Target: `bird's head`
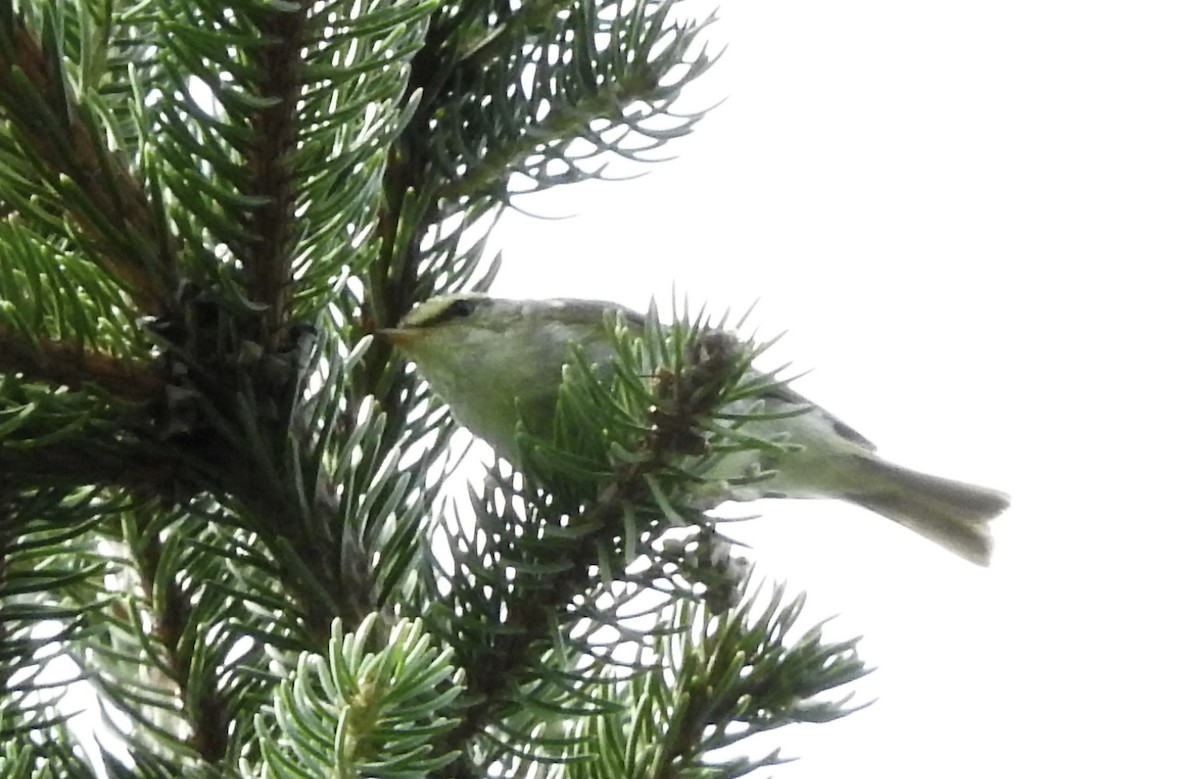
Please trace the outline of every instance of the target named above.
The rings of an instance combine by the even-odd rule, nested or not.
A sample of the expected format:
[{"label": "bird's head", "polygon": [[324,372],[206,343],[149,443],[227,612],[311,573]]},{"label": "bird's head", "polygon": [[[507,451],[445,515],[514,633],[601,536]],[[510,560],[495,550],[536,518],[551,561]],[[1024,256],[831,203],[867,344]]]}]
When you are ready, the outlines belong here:
[{"label": "bird's head", "polygon": [[[568,343],[587,344],[603,334],[605,312],[617,309],[616,305],[576,300],[508,300],[477,293],[465,292],[434,297],[413,309],[395,328],[379,329],[375,334],[395,346],[425,370],[430,362],[461,361],[468,369],[498,359],[534,359],[538,362],[552,361],[556,371],[566,360]],[[629,311],[626,318],[636,318]]]},{"label": "bird's head", "polygon": [[611,357],[611,345],[606,337],[605,314],[618,308],[613,304],[574,300],[507,300],[474,293],[458,293],[433,298],[412,310],[395,328],[377,330],[375,334],[398,348],[417,368],[438,396],[452,407],[460,422],[510,456],[519,407],[532,430],[548,433],[564,365],[571,359],[573,345],[583,349],[590,362],[603,362]]},{"label": "bird's head", "polygon": [[417,363],[422,363],[424,357],[464,348],[473,341],[500,335],[497,325],[506,318],[497,310],[499,301],[478,293],[456,293],[433,298],[420,304],[406,315],[395,328],[379,329],[375,334],[398,348]]}]

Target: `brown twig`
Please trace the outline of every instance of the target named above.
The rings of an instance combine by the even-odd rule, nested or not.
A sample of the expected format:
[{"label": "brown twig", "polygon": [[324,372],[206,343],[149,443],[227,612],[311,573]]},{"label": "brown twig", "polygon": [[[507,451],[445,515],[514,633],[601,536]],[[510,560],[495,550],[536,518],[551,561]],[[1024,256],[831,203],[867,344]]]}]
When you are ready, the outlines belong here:
[{"label": "brown twig", "polygon": [[245,264],[250,298],[264,305],[262,343],[270,349],[276,347],[284,334],[284,325],[290,313],[293,253],[298,238],[295,217],[297,195],[291,160],[297,148],[299,127],[297,114],[302,85],[303,48],[310,32],[309,3],[299,3],[297,7],[281,10],[266,10],[254,21],[264,37],[262,44],[246,51],[257,75],[255,87],[260,98],[271,98],[268,104],[248,116],[251,140],[243,150],[247,170],[247,194],[262,200],[263,205],[247,211],[243,217],[249,233],[256,239],[232,248]]},{"label": "brown twig", "polygon": [[79,389],[91,384],[124,399],[137,402],[150,400],[159,396],[165,390],[165,383],[151,363],[124,359],[98,351],[87,349],[78,344],[44,338],[34,343],[23,335],[0,328],[0,373],[23,373],[27,379]]}]

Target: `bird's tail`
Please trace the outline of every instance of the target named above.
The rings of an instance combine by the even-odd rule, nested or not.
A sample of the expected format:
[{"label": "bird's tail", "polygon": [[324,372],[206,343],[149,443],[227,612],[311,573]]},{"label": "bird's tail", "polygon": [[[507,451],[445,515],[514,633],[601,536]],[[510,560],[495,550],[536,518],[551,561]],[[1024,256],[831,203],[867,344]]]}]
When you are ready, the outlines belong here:
[{"label": "bird's tail", "polygon": [[918,533],[971,562],[985,566],[989,563],[992,547],[989,521],[1008,507],[1009,497],[999,491],[913,471],[864,454],[858,458],[866,470],[862,483],[869,486],[867,491],[844,496],[849,500],[884,516]]}]

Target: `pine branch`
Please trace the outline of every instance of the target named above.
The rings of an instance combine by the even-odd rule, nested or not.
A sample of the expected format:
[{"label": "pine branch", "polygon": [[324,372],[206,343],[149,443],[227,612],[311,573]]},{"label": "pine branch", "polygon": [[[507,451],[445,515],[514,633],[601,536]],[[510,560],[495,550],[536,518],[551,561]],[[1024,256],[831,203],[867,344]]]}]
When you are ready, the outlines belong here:
[{"label": "pine branch", "polygon": [[[196,616],[193,604],[176,576],[163,576],[163,545],[152,527],[143,518],[145,512],[138,512],[140,516],[131,553],[135,560],[147,602],[155,606],[140,617],[153,620],[151,631],[162,654],[156,664],[168,674],[176,695],[182,702],[183,715],[189,727],[188,743],[203,762],[218,766],[228,753],[230,725],[237,715],[220,696],[221,686],[218,680],[205,673],[206,664],[193,662],[196,648],[189,645],[198,639],[191,624]],[[183,695],[179,693],[195,689],[200,695]],[[194,679],[198,675],[203,675],[203,680]]]},{"label": "pine branch", "polygon": [[292,262],[298,238],[295,228],[296,191],[291,158],[296,154],[299,129],[297,114],[302,85],[303,49],[311,34],[312,23],[309,17],[315,4],[311,0],[284,7],[263,6],[248,14],[251,24],[262,37],[261,43],[246,50],[250,87],[259,107],[244,117],[250,141],[241,148],[247,169],[245,194],[262,204],[245,212],[245,228],[252,240],[235,244],[232,251],[246,264],[249,299],[263,306],[263,344],[274,348],[290,313]]},{"label": "pine branch", "polygon": [[420,621],[399,620],[385,633],[376,628],[377,614],[371,614],[355,634],[345,635],[340,620],[334,623],[327,649],[322,654],[306,653],[299,658],[295,671],[280,681],[271,710],[258,718],[256,723],[268,770],[264,775],[314,779],[333,776],[423,777],[448,763],[451,756],[431,749],[430,741],[453,724],[453,706],[461,691],[450,654],[433,646]]},{"label": "pine branch", "polygon": [[[93,589],[84,601],[67,602],[45,597],[46,592],[58,592],[90,580],[104,565],[86,553],[85,535],[97,522],[83,518],[93,494],[54,489],[27,491],[0,486],[0,691],[0,743],[10,748],[27,745],[49,775],[68,775],[67,768],[79,769],[78,755],[71,754],[76,741],[62,726],[68,716],[58,708],[68,685],[85,677],[85,672],[49,677],[42,672],[49,662],[61,663],[60,668],[70,669],[68,660],[79,637],[79,626],[105,602]],[[14,752],[0,753],[0,770],[14,757]]]},{"label": "pine branch", "polygon": [[43,34],[51,49],[45,50],[25,23],[14,15],[10,4],[0,14],[0,107],[30,159],[37,165],[42,183],[52,189],[82,230],[101,266],[114,276],[144,314],[157,314],[165,310],[175,270],[175,256],[160,231],[160,224],[139,183],[118,156],[104,146],[92,112],[74,98],[62,72],[61,52],[55,50],[55,32],[48,22]]},{"label": "pine branch", "polygon": [[[501,22],[487,33],[486,49],[494,52],[493,61],[478,63],[477,69],[459,68],[447,83],[447,96],[434,118],[439,124],[434,159],[445,182],[438,195],[450,202],[473,194],[486,193],[506,202],[512,192],[532,191],[603,175],[605,151],[641,161],[645,152],[687,132],[703,113],[672,113],[683,88],[712,64],[704,49],[696,46],[698,33],[709,23],[673,21],[674,2],[669,2],[529,4],[517,16],[524,24]],[[532,179],[532,189],[517,189],[508,182],[512,177]]]},{"label": "pine branch", "polygon": [[[645,775],[672,779],[682,774],[681,766],[703,764],[706,754],[739,742],[758,733],[795,723],[832,721],[857,710],[846,706],[850,695],[828,701],[820,697],[868,673],[857,654],[857,640],[827,643],[823,639],[820,625],[796,639],[788,640],[803,607],[803,598],[784,605],[782,588],[776,587],[768,600],[758,591],[750,593],[735,609],[714,619],[695,614],[681,620],[681,628],[699,622],[708,626],[703,640],[696,640],[684,633],[663,651],[681,671],[674,683],[675,704],[668,718],[661,738],[655,740],[655,767]],[[765,764],[736,757],[725,766],[746,770]],[[777,752],[766,764],[779,762]]]},{"label": "pine branch", "polygon": [[[449,27],[442,21],[451,11],[440,7],[432,17],[423,47],[413,57],[411,75],[406,88],[405,100],[419,99],[413,119],[389,150],[383,174],[384,199],[377,219],[376,232],[381,238],[379,261],[371,267],[369,294],[364,324],[366,332],[371,332],[381,323],[385,326],[395,323],[420,300],[416,282],[422,254],[421,238],[430,228],[435,218],[433,191],[427,179],[430,172],[427,135],[430,116],[448,73],[440,59]],[[374,384],[384,367],[381,347],[368,369]]]},{"label": "pine branch", "polygon": [[[346,523],[341,510],[341,504],[326,474],[320,473],[314,492],[307,497],[313,502],[304,508],[284,502],[285,496],[259,492],[246,504],[272,536],[267,544],[280,562],[279,573],[285,587],[296,598],[300,620],[313,646],[319,646],[328,640],[330,627],[335,620],[358,627],[375,606],[379,595],[373,589],[370,573],[371,566],[366,550]],[[248,490],[240,490],[238,494],[246,498]]]},{"label": "pine branch", "polygon": [[139,725],[128,733],[126,746],[139,766],[164,759],[184,775],[223,775],[254,750],[253,724],[245,712],[258,710],[267,703],[276,678],[266,672],[272,662],[280,663],[307,646],[296,618],[295,605],[280,591],[278,566],[252,534],[232,526],[233,515],[203,495],[176,510],[154,502],[134,507],[124,518],[119,535],[110,540],[128,551],[117,558],[107,580],[123,582],[124,597],[118,598],[85,631],[89,657],[104,657],[102,664],[91,660],[95,680],[107,703]]},{"label": "pine branch", "polygon": [[165,388],[165,383],[154,366],[148,363],[118,358],[94,349],[87,349],[80,345],[46,338],[33,342],[25,335],[0,328],[0,373],[22,373],[27,380],[43,382],[53,387],[64,386],[78,390],[94,385],[123,400],[134,402],[144,402],[160,397]]},{"label": "pine branch", "polygon": [[[464,756],[436,776],[448,778],[474,776],[469,750],[463,747],[485,731],[511,701],[508,693],[539,678],[539,658],[552,648],[561,623],[573,621],[570,605],[594,585],[596,569],[614,571],[615,563],[638,555],[663,526],[662,493],[656,486],[681,458],[695,456],[705,447],[699,425],[721,405],[724,396],[746,368],[745,356],[736,341],[724,333],[693,331],[679,353],[680,360],[661,366],[650,388],[650,414],[638,445],[629,448],[593,499],[574,494],[564,470],[573,456],[535,440],[523,454],[528,472],[541,482],[557,486],[557,496],[548,504],[525,505],[525,514],[535,509],[545,523],[560,512],[555,505],[586,506],[565,522],[570,543],[552,543],[554,537],[535,520],[520,534],[520,550],[497,548],[494,564],[514,567],[517,577],[508,584],[469,580],[455,583],[473,589],[485,585],[509,592],[502,631],[496,626],[485,647],[460,645],[458,649],[466,674],[467,706],[458,725],[448,733],[444,748],[464,749]],[[589,374],[582,364],[584,393],[607,395],[610,387]],[[511,537],[514,530],[483,526],[483,538]],[[488,560],[459,563],[484,577]],[[598,426],[604,415],[593,409],[577,414]],[[560,395],[560,405],[572,402],[569,382]],[[671,509],[668,514],[678,516],[687,509]],[[630,526],[638,525],[637,534],[630,536]],[[634,373],[631,381],[642,383]]]},{"label": "pine branch", "polygon": [[[632,78],[623,83],[614,83],[573,105],[560,105],[552,109],[540,120],[529,123],[520,134],[505,144],[494,147],[472,167],[465,176],[445,183],[438,191],[439,198],[455,200],[480,191],[491,191],[506,184],[514,171],[519,170],[523,162],[547,146],[574,138],[587,132],[598,118],[620,117],[625,107],[639,101],[650,99],[658,84],[653,73],[645,73],[642,78]],[[551,177],[543,176],[543,187],[586,177],[579,173],[571,179],[561,174]]]},{"label": "pine branch", "polygon": [[500,17],[495,26],[481,31],[474,37],[464,41],[457,52],[460,66],[481,68],[499,56],[510,43],[511,39],[527,39],[548,29],[556,15],[568,9],[575,0],[527,0],[514,10],[502,5],[502,10],[510,10],[507,18]]}]

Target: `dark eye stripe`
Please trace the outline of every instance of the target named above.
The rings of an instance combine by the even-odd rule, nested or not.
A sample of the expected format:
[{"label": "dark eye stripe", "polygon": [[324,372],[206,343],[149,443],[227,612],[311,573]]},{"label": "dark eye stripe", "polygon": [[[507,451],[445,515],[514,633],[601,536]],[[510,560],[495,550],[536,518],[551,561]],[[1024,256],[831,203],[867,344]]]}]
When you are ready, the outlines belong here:
[{"label": "dark eye stripe", "polygon": [[417,324],[418,327],[426,327],[439,325],[457,319],[466,317],[472,314],[480,301],[467,299],[457,299],[447,305],[435,315]]},{"label": "dark eye stripe", "polygon": [[443,312],[443,316],[447,319],[459,317],[465,317],[471,314],[475,308],[474,302],[463,299],[457,299]]}]

